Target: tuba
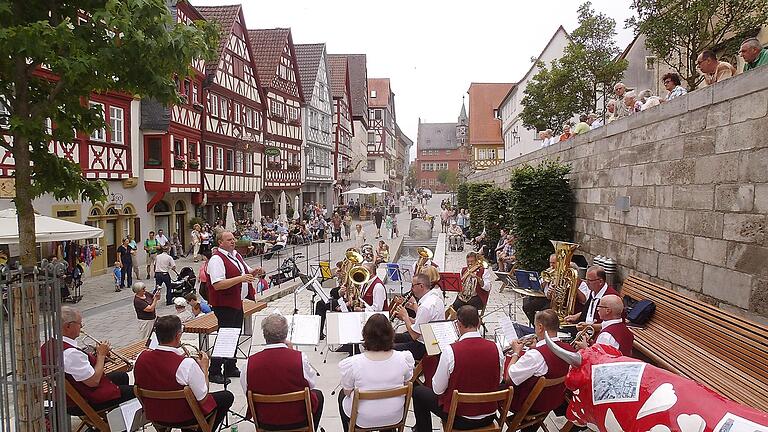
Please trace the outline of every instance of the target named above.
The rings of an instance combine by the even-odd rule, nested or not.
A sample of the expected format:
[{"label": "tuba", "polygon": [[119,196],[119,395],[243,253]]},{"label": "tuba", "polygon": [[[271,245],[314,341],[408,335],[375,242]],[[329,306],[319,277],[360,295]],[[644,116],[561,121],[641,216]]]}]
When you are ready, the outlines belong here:
[{"label": "tuba", "polygon": [[561,325],[565,325],[565,316],[573,314],[575,306],[579,279],[577,270],[571,268],[570,263],[574,252],[580,245],[561,241],[550,240],[555,248],[556,261],[552,271],[545,277],[550,278],[551,307],[558,315]]},{"label": "tuba", "polygon": [[349,286],[350,280],[350,270],[355,267],[360,265],[363,261],[363,256],[353,248],[351,248],[346,251],[344,261],[343,259],[341,273],[343,274],[342,278],[339,282],[339,286]]},{"label": "tuba", "polygon": [[427,268],[432,266],[427,266],[427,262],[433,258],[434,254],[429,248],[423,247],[418,247],[417,249],[418,257],[415,270],[414,275],[419,274],[427,274],[430,278],[430,282],[434,284],[440,279],[439,272],[435,271],[431,272],[427,272]]},{"label": "tuba", "polygon": [[466,272],[463,274],[461,279],[462,289],[458,296],[459,300],[465,303],[469,302],[470,299],[477,294],[477,290],[482,281],[476,274],[476,271],[480,268],[488,269],[488,263],[482,257],[478,257],[477,262],[471,267],[467,268]]},{"label": "tuba", "polygon": [[350,269],[346,276],[346,277],[349,282],[350,286],[348,286],[347,299],[352,309],[362,307],[362,286],[369,282],[372,276],[368,269],[361,265],[356,265]]}]

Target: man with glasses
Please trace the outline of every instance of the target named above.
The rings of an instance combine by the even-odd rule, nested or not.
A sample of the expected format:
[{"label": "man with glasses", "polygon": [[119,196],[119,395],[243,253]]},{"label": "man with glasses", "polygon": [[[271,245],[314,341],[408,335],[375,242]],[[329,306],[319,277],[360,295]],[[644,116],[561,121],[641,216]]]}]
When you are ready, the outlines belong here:
[{"label": "man with glasses", "polygon": [[[624,321],[623,316],[624,307],[621,297],[614,295],[606,295],[601,299],[597,308],[597,313],[602,320],[600,332],[596,338],[595,343],[612,346],[620,351],[623,355],[628,356],[632,355],[634,337]],[[584,340],[576,344],[577,349],[582,349],[588,347],[588,341]]]},{"label": "man with glasses", "polygon": [[[81,313],[73,307],[63,306],[61,312],[62,330],[62,346],[65,377],[70,384],[97,412],[117,406],[121,403],[134,398],[133,388],[129,383],[128,373],[122,372],[113,372],[105,375],[105,363],[110,350],[109,342],[100,342],[95,348],[95,355],[87,353],[79,347],[77,339],[84,325]],[[55,351],[56,345],[53,340],[49,340],[41,348],[41,357],[43,365],[52,365],[59,356]],[[84,414],[68,397],[67,402],[67,413],[76,416]]]},{"label": "man with glasses", "polygon": [[[445,316],[442,294],[440,288],[431,288],[430,278],[425,274],[416,274],[412,280],[412,291],[418,301],[411,300],[395,312],[398,318],[405,322],[406,332],[395,334],[395,342],[394,349],[400,351],[410,350],[415,360],[421,360],[426,351],[421,333],[420,325],[431,322],[443,320]],[[407,309],[413,310],[416,314],[415,318],[409,317]]]},{"label": "man with glasses", "polygon": [[606,280],[605,271],[600,266],[593,266],[588,268],[586,275],[586,284],[590,291],[585,303],[584,308],[581,313],[572,314],[566,317],[565,321],[569,323],[578,323],[593,324],[601,322],[600,316],[596,313],[600,299],[607,295],[614,295],[618,296],[618,292],[607,285]]}]

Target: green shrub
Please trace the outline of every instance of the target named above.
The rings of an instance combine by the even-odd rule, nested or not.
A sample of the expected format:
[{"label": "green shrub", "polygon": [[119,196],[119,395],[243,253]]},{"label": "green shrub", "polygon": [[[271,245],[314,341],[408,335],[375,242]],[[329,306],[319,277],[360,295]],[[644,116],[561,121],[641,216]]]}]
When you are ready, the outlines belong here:
[{"label": "green shrub", "polygon": [[190,231],[191,231],[195,224],[199,224],[202,228],[204,226],[206,222],[203,218],[197,217],[193,217],[189,220],[189,224],[188,226]]},{"label": "green shrub", "polygon": [[484,182],[482,183],[468,183],[468,209],[470,213],[470,233],[471,237],[475,237],[481,233],[484,227],[485,219],[485,208],[486,204],[483,199],[482,195],[485,190],[493,187],[493,183]]},{"label": "green shrub", "polygon": [[468,183],[465,182],[458,185],[457,190],[457,205],[459,209],[466,209],[468,205]]},{"label": "green shrub", "polygon": [[513,231],[517,238],[516,255],[518,262],[518,268],[539,271],[548,267],[548,257],[554,250],[549,240],[572,241],[573,229],[573,196],[567,176],[572,168],[557,161],[545,161],[534,167],[526,165],[514,169],[511,175],[511,187],[510,196],[511,218],[514,222]]},{"label": "green shrub", "polygon": [[[484,204],[484,209],[483,220],[485,224],[487,239],[489,248],[494,248],[499,240],[500,229],[510,229],[513,221],[511,209],[510,190],[496,187],[492,187],[483,191],[481,197]],[[486,251],[486,258],[494,251]]]}]

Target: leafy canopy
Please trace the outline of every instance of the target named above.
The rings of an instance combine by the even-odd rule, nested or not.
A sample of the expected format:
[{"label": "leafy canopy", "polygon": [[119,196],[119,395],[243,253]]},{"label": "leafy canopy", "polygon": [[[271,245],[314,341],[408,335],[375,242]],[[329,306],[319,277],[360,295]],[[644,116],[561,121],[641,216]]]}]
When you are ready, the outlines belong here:
[{"label": "leafy canopy", "polygon": [[635,34],[643,34],[646,38],[646,46],[657,55],[660,60],[675,71],[687,82],[689,90],[695,89],[703,79],[697,67],[696,60],[699,54],[706,49],[714,49],[718,54],[733,55],[738,52],[739,45],[744,38],[755,35],[760,28],[768,23],[768,0],[633,0],[631,7],[636,15],[626,20],[626,27],[634,30]]},{"label": "leafy canopy", "polygon": [[454,171],[444,170],[440,170],[437,174],[437,181],[442,184],[446,185],[451,190],[455,189],[458,184],[458,174]]}]

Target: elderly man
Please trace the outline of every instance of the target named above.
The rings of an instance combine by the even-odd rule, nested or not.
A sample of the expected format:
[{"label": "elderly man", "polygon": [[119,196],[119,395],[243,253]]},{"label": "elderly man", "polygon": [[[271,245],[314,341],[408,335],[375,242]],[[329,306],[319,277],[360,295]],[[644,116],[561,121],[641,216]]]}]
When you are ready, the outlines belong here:
[{"label": "elderly man", "polygon": [[[634,336],[625,323],[623,317],[624,306],[621,297],[614,295],[606,295],[601,299],[597,308],[597,313],[602,320],[600,332],[596,338],[595,343],[612,346],[621,352],[624,356],[631,356],[633,347]],[[588,341],[584,340],[576,343],[577,348],[582,349],[588,347]]]},{"label": "elderly man", "polygon": [[[289,327],[286,318],[279,314],[271,314],[263,319],[261,326],[266,345],[263,350],[250,356],[247,363],[246,373],[241,376],[241,385],[245,394],[249,391],[259,394],[271,395],[302,391],[306,388],[310,389],[312,411],[315,430],[318,430],[323,408],[324,397],[322,392],[314,387],[317,374],[304,353],[294,349],[288,339]],[[296,403],[255,405],[256,413],[248,413],[256,416],[262,428],[272,430],[287,430],[301,428],[307,426],[306,410],[303,402]]]},{"label": "elderly man", "polygon": [[581,114],[579,118],[579,123],[576,124],[572,130],[572,132],[574,135],[586,133],[590,130],[590,125],[588,122],[588,118],[589,118],[587,114]]},{"label": "elderly man", "polygon": [[626,93],[623,99],[623,106],[627,113],[626,115],[631,115],[638,112],[642,111],[642,103],[637,100],[637,96],[634,90]]},{"label": "elderly man", "polygon": [[[394,349],[400,351],[409,350],[416,360],[421,360],[426,351],[421,333],[421,325],[429,322],[443,320],[445,316],[442,292],[439,287],[431,288],[431,282],[429,276],[425,274],[418,274],[413,276],[412,283],[412,291],[418,301],[411,300],[395,312],[396,316],[405,323],[406,331],[395,335],[395,344]],[[415,318],[410,317],[406,308],[413,310],[416,314]]]},{"label": "elderly man", "polygon": [[604,125],[602,119],[600,119],[598,115],[594,113],[590,113],[588,116],[587,121],[590,127],[590,130],[593,130]]},{"label": "elderly man", "polygon": [[617,104],[616,100],[609,100],[606,106],[606,123],[610,123],[616,119],[616,108]]},{"label": "elderly man", "polygon": [[757,38],[749,38],[742,42],[739,53],[745,62],[743,73],[763,65],[768,64],[768,50],[765,49]]},{"label": "elderly man", "polygon": [[[210,304],[221,328],[242,328],[243,322],[243,299],[255,292],[252,283],[255,279],[259,269],[252,269],[247,265],[242,257],[235,249],[235,239],[232,232],[224,230],[218,233],[218,247],[208,262],[206,271],[209,283],[208,294]],[[240,372],[237,368],[235,359],[212,358],[209,370],[210,381],[219,384],[224,384],[227,377],[240,377]]]},{"label": "elderly man", "polygon": [[698,67],[704,75],[704,85],[712,85],[718,82],[736,75],[736,68],[729,63],[722,61],[718,61],[716,54],[711,50],[705,50],[698,55],[696,63]]},{"label": "elderly man", "polygon": [[362,292],[362,299],[366,305],[366,310],[379,312],[389,310],[386,288],[382,280],[377,275],[376,271],[377,265],[373,263],[368,262],[362,265],[369,271],[371,278]]},{"label": "elderly man", "polygon": [[455,220],[452,220],[450,226],[448,230],[449,249],[453,251],[458,251],[463,250],[464,239],[463,231],[460,227]]},{"label": "elderly man", "polygon": [[596,266],[592,266],[588,268],[586,275],[586,284],[590,291],[585,303],[583,312],[570,315],[565,318],[565,321],[572,323],[593,324],[602,322],[599,315],[596,312],[601,298],[607,295],[618,295],[617,291],[607,285],[605,272],[602,267]]},{"label": "elderly man", "polygon": [[615,112],[613,116],[614,119],[617,119],[628,116],[630,113],[626,107],[623,102],[626,91],[627,93],[627,88],[623,83],[619,82],[614,85],[614,93],[616,101],[615,106]]}]

